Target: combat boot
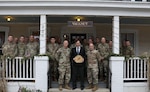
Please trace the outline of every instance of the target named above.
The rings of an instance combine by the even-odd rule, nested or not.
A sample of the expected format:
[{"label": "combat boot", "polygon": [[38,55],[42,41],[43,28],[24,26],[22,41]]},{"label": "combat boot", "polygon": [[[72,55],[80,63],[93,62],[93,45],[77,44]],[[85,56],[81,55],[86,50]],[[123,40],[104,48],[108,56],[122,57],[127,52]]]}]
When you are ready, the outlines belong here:
[{"label": "combat boot", "polygon": [[62,85],[59,85],[59,90],[62,91],[63,89]]},{"label": "combat boot", "polygon": [[71,87],[67,84],[65,84],[65,89],[71,90]]},{"label": "combat boot", "polygon": [[92,89],[92,84],[90,84],[85,88],[88,89]]},{"label": "combat boot", "polygon": [[95,92],[98,88],[97,84],[95,84],[92,89],[93,92]]}]

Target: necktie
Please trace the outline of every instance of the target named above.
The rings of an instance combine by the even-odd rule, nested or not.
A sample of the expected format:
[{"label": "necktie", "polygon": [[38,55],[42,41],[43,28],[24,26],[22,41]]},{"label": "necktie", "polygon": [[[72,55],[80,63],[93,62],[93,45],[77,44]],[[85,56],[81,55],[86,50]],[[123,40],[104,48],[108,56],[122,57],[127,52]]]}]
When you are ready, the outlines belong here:
[{"label": "necktie", "polygon": [[79,47],[77,47],[77,54],[81,53],[80,52]]}]

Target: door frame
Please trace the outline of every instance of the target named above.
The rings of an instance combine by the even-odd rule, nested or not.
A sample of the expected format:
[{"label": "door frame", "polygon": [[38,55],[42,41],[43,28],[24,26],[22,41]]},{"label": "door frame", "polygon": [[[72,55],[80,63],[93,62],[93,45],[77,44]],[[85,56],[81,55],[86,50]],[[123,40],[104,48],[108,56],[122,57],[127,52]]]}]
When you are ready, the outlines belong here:
[{"label": "door frame", "polygon": [[[72,28],[67,26],[63,26],[61,29],[60,36],[63,41],[64,38],[63,37],[64,35],[68,35],[70,38],[71,33],[80,34],[86,34],[86,39],[87,39],[91,36],[93,36],[95,39],[96,35],[96,28],[94,27],[79,27],[81,28],[77,27],[72,27]],[[84,28],[83,29],[83,30],[80,29]],[[70,42],[70,39],[69,40]]]},{"label": "door frame", "polygon": [[[8,35],[9,31],[9,27],[1,26],[0,27],[0,32],[5,32],[5,41],[3,42],[7,42]],[[0,48],[1,51],[3,49],[1,48]]]}]

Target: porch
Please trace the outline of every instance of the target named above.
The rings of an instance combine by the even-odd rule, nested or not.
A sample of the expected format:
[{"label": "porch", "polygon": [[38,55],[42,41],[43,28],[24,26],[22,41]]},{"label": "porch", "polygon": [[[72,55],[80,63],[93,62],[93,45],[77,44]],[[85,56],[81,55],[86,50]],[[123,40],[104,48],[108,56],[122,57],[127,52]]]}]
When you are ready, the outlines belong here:
[{"label": "porch", "polygon": [[[29,90],[29,89],[33,91],[38,90],[42,90],[40,91],[45,92],[49,90],[49,92],[58,92],[57,85],[59,84],[55,83],[55,87],[49,88],[49,84],[48,74],[47,76],[49,66],[48,65],[48,57],[44,56],[35,56],[34,59],[25,59],[18,57],[17,57],[13,59],[6,59],[6,61],[2,61],[2,58],[1,61],[1,68],[0,68],[3,73],[0,73],[4,75],[6,82],[6,87],[8,92],[16,92],[20,89],[19,88],[23,87]],[[134,92],[132,91],[141,92],[148,92],[149,88],[149,63],[149,59],[145,58],[133,57],[125,60],[125,58],[121,56],[114,56],[110,57],[110,62],[109,66],[110,70],[109,75],[109,87],[107,88],[100,83],[99,90],[95,91],[98,92]],[[75,92],[79,92],[82,90],[78,89],[77,89],[73,91]],[[63,92],[69,92],[69,90],[63,89]],[[84,92],[89,92],[92,90],[84,90]]]},{"label": "porch", "polygon": [[[101,17],[101,19],[97,19],[98,23],[94,25],[98,30],[95,36],[101,36],[99,37],[105,36],[109,40],[113,39],[113,51],[115,54],[119,54],[120,43],[121,32],[126,34],[127,32],[136,34],[136,37],[130,39],[137,42],[133,42],[135,50],[137,56],[144,52],[149,52],[149,44],[150,46],[149,39],[149,29],[150,29],[149,25],[150,13],[149,0],[141,0],[141,2],[135,2],[138,0],[109,0],[105,1],[101,0],[97,1],[93,0],[83,0],[81,1],[77,0],[73,1],[67,0],[59,0],[51,1],[43,0],[45,1],[33,0],[21,0],[23,1],[15,0],[1,0],[0,3],[1,28],[0,32],[5,32],[5,41],[7,41],[7,35],[16,33],[18,37],[22,34],[29,35],[27,29],[33,31],[38,30],[40,33],[40,54],[44,54],[46,51],[46,38],[49,27],[51,31],[50,34],[58,34],[59,38],[63,36],[60,31],[62,29],[54,26],[58,25],[66,25],[67,21],[63,22],[62,24],[54,23],[55,24],[48,23],[48,18],[51,23],[52,19],[47,17],[56,16],[79,16],[77,15],[84,16],[92,16]],[[48,70],[48,57],[38,56],[33,59],[29,60],[25,60],[21,58],[16,58],[12,60],[6,60],[6,67],[3,67],[4,62],[1,67],[6,70],[5,75],[7,82],[7,86],[8,92],[14,92],[18,91],[19,87],[18,85],[29,88],[30,89],[37,90],[39,89],[45,92],[48,90],[48,78],[47,74]],[[117,92],[131,92],[135,91],[140,92],[148,92],[148,81],[147,71],[149,70],[147,64],[149,60],[141,59],[137,58],[131,59],[125,63],[125,57],[111,57],[110,60],[110,87],[108,87],[112,89],[106,91]],[[22,17],[20,23],[15,20],[9,22],[5,20],[4,16],[8,17],[11,16],[17,16]],[[33,23],[27,20],[33,20]],[[29,18],[25,19],[26,15]],[[103,18],[106,21],[102,21]],[[125,36],[128,37],[128,35]]]}]

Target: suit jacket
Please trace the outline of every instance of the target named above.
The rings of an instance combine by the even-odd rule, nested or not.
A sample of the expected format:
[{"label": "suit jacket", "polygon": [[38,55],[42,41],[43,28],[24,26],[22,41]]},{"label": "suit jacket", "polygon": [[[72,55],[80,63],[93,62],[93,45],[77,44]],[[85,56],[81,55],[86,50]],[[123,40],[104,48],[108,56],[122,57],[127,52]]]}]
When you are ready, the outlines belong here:
[{"label": "suit jacket", "polygon": [[[70,59],[72,60],[70,60],[73,66],[85,66],[86,62],[86,58],[87,60],[85,50],[83,47],[80,47],[80,53],[79,54],[76,52],[76,48],[77,47],[71,49],[71,56],[70,54],[71,58]],[[84,62],[82,63],[77,63],[72,59],[77,55],[81,55],[84,59]]]}]

